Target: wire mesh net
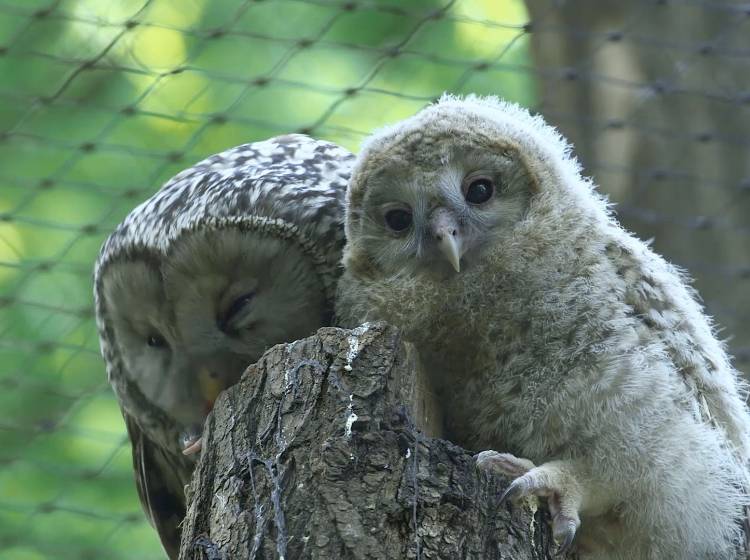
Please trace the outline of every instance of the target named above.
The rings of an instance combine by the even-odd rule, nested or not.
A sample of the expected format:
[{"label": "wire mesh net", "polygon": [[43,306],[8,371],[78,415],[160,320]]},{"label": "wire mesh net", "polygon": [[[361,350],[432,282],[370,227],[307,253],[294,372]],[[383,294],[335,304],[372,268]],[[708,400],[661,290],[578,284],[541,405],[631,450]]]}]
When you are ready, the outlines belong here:
[{"label": "wire mesh net", "polygon": [[337,142],[355,151],[362,138],[375,127],[407,117],[444,92],[497,94],[542,113],[573,141],[587,171],[609,195],[626,225],[690,272],[743,370],[750,360],[750,37],[750,9],[743,3],[692,0],[616,2],[609,1],[383,0],[119,0],[0,0],[0,465],[0,558],[163,558],[163,554],[137,503],[123,423],[105,376],[93,320],[90,273],[101,242],[117,223],[173,174],[208,155],[234,145],[288,132],[301,132]]}]

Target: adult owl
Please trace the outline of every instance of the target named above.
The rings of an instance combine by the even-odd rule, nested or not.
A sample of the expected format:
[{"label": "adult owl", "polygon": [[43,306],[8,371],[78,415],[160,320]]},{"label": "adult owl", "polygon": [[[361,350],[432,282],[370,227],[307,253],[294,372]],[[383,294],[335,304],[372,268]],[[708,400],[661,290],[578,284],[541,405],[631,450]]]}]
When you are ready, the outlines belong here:
[{"label": "adult owl", "polygon": [[619,225],[589,180],[584,179],[568,145],[555,130],[520,107],[492,98],[446,96],[413,117],[375,133],[365,144],[355,163],[347,197],[345,271],[339,284],[337,312],[346,325],[379,318],[397,325],[416,346],[437,390],[449,438],[478,452],[478,466],[502,472],[514,479],[505,495],[512,499],[531,494],[548,498],[554,533],[564,551],[574,546],[583,559],[729,559],[742,549],[750,428],[745,389],[683,275]]},{"label": "adult owl", "polygon": [[353,156],[341,147],[299,135],[286,135],[255,143],[242,145],[210,157],[173,177],[151,198],[133,210],[104,243],[95,268],[94,289],[100,343],[110,381],[118,398],[132,444],[136,483],[143,507],[171,558],[176,558],[179,547],[179,524],[185,513],[184,485],[189,482],[204,420],[219,391],[235,383],[247,367],[272,345],[302,338],[330,322],[343,242],[343,201]]}]

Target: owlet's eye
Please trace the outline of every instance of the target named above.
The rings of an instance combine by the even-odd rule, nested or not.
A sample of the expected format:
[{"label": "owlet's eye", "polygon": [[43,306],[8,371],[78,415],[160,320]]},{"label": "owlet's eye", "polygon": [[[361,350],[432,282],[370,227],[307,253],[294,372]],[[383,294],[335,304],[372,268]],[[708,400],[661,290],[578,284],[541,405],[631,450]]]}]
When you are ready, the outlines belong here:
[{"label": "owlet's eye", "polygon": [[489,178],[477,178],[470,183],[466,189],[465,196],[466,201],[472,204],[482,204],[488,201],[492,196],[494,192],[494,184]]},{"label": "owlet's eye", "polygon": [[167,343],[165,339],[158,333],[151,333],[147,338],[147,344],[149,347],[161,349],[167,347]]},{"label": "owlet's eye", "polygon": [[412,223],[412,214],[410,211],[403,209],[392,209],[385,213],[385,220],[388,227],[395,232],[400,232],[409,228]]}]

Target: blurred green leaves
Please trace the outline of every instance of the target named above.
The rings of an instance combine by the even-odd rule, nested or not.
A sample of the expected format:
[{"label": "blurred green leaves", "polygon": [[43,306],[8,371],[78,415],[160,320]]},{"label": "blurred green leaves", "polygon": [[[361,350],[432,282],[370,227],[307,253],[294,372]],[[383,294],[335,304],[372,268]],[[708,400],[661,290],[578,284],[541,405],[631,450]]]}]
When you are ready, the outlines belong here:
[{"label": "blurred green leaves", "polygon": [[161,550],[137,503],[124,427],[106,379],[93,320],[91,273],[100,243],[125,214],[178,171],[219,150],[278,134],[299,131],[338,142],[353,150],[371,129],[410,115],[444,91],[497,94],[530,106],[534,101],[534,85],[524,27],[528,17],[520,0],[393,1],[273,0],[118,0],[0,0],[0,411],[0,559],[162,558]]}]

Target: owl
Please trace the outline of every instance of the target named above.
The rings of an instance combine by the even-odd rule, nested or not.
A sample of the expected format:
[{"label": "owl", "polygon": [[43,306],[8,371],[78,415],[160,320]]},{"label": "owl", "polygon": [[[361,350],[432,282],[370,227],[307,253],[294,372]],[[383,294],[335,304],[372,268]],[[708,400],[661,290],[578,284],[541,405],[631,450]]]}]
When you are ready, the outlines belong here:
[{"label": "owl", "polygon": [[742,549],[750,433],[750,418],[745,402],[746,390],[684,275],[619,225],[604,199],[584,177],[566,142],[543,119],[495,98],[446,96],[400,124],[380,130],[366,141],[354,165],[347,196],[345,270],[338,287],[337,314],[345,326],[372,319],[393,322],[416,347],[437,393],[449,439],[478,452],[478,467],[503,473],[512,479],[504,500],[533,495],[546,498],[552,518],[552,530],[563,551],[575,549],[582,559],[728,559]]},{"label": "owl", "polygon": [[95,266],[94,287],[98,332],[109,379],[121,407],[132,445],[136,484],[141,502],[171,559],[178,557],[179,525],[185,513],[184,486],[189,480],[201,444],[200,431],[218,393],[238,381],[243,371],[272,345],[305,337],[320,327],[330,323],[343,243],[343,203],[353,155],[338,146],[299,135],[288,135],[233,148],[208,158],[175,176],[147,201],[135,208],[105,241]]}]

